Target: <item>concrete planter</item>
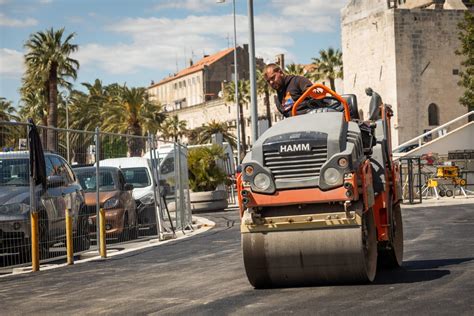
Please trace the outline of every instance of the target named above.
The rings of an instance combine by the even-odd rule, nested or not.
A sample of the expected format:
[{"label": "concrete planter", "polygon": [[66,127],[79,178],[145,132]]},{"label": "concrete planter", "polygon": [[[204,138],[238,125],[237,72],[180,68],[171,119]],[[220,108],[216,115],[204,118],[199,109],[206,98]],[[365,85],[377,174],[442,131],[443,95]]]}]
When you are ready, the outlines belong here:
[{"label": "concrete planter", "polygon": [[191,209],[193,213],[196,213],[210,211],[224,210],[228,206],[227,197],[227,192],[224,190],[215,190],[217,191],[195,192],[190,192]]}]

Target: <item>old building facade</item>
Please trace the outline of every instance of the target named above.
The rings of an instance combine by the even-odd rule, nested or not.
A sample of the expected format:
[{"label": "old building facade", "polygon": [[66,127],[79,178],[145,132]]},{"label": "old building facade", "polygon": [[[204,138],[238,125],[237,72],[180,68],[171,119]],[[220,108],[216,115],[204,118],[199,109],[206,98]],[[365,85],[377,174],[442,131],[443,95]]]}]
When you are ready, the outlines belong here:
[{"label": "old building facade", "polygon": [[394,110],[393,131],[394,146],[421,134],[425,131],[447,122],[467,112],[466,108],[457,101],[463,92],[462,88],[458,86],[460,65],[463,57],[454,54],[460,44],[457,25],[463,18],[466,7],[461,0],[432,1],[420,0],[352,0],[342,11],[342,42],[344,73],[344,92],[355,93],[359,99],[359,107],[367,117],[369,97],[365,95],[365,89],[370,86],[381,95],[385,103],[392,105]]},{"label": "old building facade", "polygon": [[[228,81],[232,81],[234,76],[234,48],[230,48],[211,55],[207,55],[195,63],[191,61],[189,67],[171,76],[151,85],[147,89],[150,98],[159,102],[164,106],[167,111],[173,111],[192,106],[219,98],[219,93],[222,89],[222,82]],[[243,47],[237,47],[238,79],[248,79],[249,75],[248,56],[248,44]]]}]

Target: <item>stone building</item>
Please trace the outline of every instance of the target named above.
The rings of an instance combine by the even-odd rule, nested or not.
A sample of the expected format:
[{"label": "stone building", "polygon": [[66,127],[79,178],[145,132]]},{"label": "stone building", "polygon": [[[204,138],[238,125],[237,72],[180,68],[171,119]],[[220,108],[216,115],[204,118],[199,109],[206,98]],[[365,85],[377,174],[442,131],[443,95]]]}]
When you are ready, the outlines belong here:
[{"label": "stone building", "polygon": [[392,133],[394,146],[419,135],[426,131],[466,113],[467,109],[457,101],[463,92],[462,88],[458,86],[460,65],[463,57],[455,55],[455,51],[460,45],[457,25],[462,19],[467,6],[460,0],[353,0],[341,10],[342,30],[342,42],[344,73],[344,93],[355,93],[358,97],[359,107],[367,118],[369,99],[365,94],[365,88],[371,87],[381,95],[385,103],[392,105],[394,110],[393,129]]},{"label": "stone building", "polygon": [[[233,81],[234,71],[233,62],[234,64],[234,48],[230,48],[211,55],[206,55],[200,60],[195,63],[191,60],[188,68],[182,70],[175,74],[149,86],[147,90],[152,100],[157,100],[164,106],[167,111],[177,110],[206,102],[212,100],[217,99],[219,93],[222,89],[222,82],[227,81]],[[237,47],[238,79],[249,79],[248,50],[248,44],[243,47]]]}]

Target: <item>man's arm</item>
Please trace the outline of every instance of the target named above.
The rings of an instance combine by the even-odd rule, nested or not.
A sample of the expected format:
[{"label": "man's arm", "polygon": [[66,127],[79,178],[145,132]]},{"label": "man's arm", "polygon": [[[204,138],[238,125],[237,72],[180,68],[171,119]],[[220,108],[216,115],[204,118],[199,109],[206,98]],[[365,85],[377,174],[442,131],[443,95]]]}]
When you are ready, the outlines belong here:
[{"label": "man's arm", "polygon": [[297,84],[301,92],[302,95],[307,89],[313,85],[311,81],[307,78],[303,76],[298,76],[297,79]]}]

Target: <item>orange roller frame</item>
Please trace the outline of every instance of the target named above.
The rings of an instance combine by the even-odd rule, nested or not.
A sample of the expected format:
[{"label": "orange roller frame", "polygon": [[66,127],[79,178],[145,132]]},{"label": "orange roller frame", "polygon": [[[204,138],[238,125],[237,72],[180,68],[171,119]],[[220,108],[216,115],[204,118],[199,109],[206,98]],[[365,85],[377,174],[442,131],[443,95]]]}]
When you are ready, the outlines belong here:
[{"label": "orange roller frame", "polygon": [[[295,103],[292,109],[291,116],[297,116],[297,109],[302,102],[308,97],[311,97],[315,99],[323,99],[328,93],[335,98],[343,104],[344,110],[345,119],[348,123],[351,119],[350,114],[350,110],[346,100],[334,91],[327,87],[317,82],[307,89],[303,94]],[[321,88],[322,92],[314,91]]]}]

